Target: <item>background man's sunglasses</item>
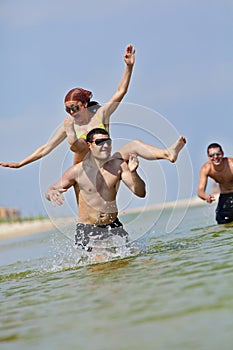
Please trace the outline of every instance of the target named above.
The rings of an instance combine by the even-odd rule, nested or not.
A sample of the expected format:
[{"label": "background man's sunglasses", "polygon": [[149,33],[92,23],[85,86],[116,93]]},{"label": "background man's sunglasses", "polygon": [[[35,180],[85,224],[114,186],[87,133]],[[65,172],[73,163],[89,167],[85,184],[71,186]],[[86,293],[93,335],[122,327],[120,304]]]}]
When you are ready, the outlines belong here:
[{"label": "background man's sunglasses", "polygon": [[100,138],[102,139],[97,139],[91,142],[91,143],[95,143],[97,146],[101,146],[105,144],[106,143],[110,146],[112,143],[112,139],[110,138]]},{"label": "background man's sunglasses", "polygon": [[208,155],[211,159],[212,158],[216,155],[217,156],[219,156],[223,154],[220,152],[213,152],[215,153],[211,153]]}]

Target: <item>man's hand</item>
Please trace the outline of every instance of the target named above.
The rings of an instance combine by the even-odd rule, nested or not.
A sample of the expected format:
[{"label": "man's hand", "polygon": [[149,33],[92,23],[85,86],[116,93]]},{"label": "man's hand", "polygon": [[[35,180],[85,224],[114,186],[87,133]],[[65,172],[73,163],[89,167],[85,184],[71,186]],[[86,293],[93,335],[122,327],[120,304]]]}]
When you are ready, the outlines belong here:
[{"label": "man's hand", "polygon": [[50,202],[51,200],[53,207],[56,204],[60,206],[63,204],[64,200],[64,196],[61,194],[67,191],[67,189],[49,189],[46,193],[46,197]]},{"label": "man's hand", "polygon": [[131,173],[136,171],[138,167],[139,163],[139,161],[136,154],[134,153],[129,153],[129,158],[128,167]]},{"label": "man's hand", "polygon": [[133,46],[132,45],[128,45],[126,48],[126,51],[124,56],[124,60],[126,64],[126,65],[133,66],[135,61],[135,50]]},{"label": "man's hand", "polygon": [[216,200],[214,195],[213,194],[209,194],[206,199],[207,204],[208,203],[211,203]]}]

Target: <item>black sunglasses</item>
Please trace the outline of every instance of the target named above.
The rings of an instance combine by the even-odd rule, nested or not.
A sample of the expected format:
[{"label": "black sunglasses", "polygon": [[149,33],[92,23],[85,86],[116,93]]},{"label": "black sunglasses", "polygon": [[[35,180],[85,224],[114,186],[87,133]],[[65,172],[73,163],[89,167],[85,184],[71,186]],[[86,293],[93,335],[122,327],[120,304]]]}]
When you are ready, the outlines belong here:
[{"label": "black sunglasses", "polygon": [[70,107],[66,106],[65,107],[66,112],[69,113],[72,111],[74,112],[78,112],[80,110],[80,106],[78,105],[71,105]]},{"label": "black sunglasses", "polygon": [[112,143],[112,139],[110,138],[100,138],[102,139],[97,139],[93,141],[91,141],[91,143],[95,143],[97,146],[101,146],[105,144],[106,142],[109,147]]},{"label": "black sunglasses", "polygon": [[214,156],[214,155],[218,156],[222,155],[222,152],[218,151],[220,152],[214,152],[207,155],[211,158],[215,157]]}]

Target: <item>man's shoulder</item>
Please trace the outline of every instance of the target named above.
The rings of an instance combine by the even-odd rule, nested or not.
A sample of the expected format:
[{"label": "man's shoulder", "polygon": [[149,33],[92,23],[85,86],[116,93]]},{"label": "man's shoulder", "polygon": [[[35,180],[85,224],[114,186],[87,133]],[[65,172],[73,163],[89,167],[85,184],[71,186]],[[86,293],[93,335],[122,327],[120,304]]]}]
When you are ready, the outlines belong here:
[{"label": "man's shoulder", "polygon": [[111,157],[111,159],[116,160],[120,160],[121,162],[125,161],[122,157],[122,156],[120,152],[115,152]]},{"label": "man's shoulder", "polygon": [[233,158],[231,157],[226,157],[224,158],[229,167],[232,169],[233,165]]},{"label": "man's shoulder", "polygon": [[125,163],[126,163],[124,159],[119,154],[115,153],[105,162],[104,168],[108,170],[109,171],[114,170],[120,172],[122,171],[122,164]]},{"label": "man's shoulder", "polygon": [[72,165],[69,169],[68,167],[67,173],[68,172],[73,175],[77,174],[79,171],[81,167],[81,163],[76,164]]},{"label": "man's shoulder", "polygon": [[209,173],[211,169],[211,165],[209,161],[208,161],[204,163],[201,167],[200,171],[208,174]]}]

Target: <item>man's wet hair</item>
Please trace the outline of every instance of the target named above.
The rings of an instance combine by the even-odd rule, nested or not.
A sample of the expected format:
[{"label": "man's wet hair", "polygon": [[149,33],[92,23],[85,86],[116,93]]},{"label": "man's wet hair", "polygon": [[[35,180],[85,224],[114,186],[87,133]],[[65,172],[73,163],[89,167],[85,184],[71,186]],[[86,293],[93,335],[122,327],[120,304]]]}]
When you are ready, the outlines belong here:
[{"label": "man's wet hair", "polygon": [[93,140],[93,136],[96,134],[106,135],[109,136],[109,135],[108,131],[102,128],[95,128],[91,130],[91,132],[90,130],[86,136],[86,142],[92,142]]},{"label": "man's wet hair", "polygon": [[214,148],[219,148],[222,153],[223,153],[223,150],[220,144],[216,143],[211,143],[207,148],[207,153],[208,155],[209,149]]}]

